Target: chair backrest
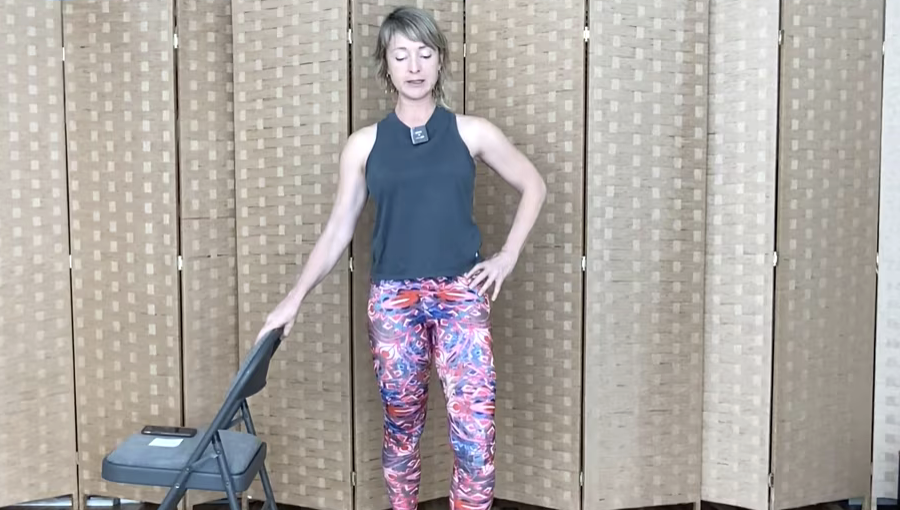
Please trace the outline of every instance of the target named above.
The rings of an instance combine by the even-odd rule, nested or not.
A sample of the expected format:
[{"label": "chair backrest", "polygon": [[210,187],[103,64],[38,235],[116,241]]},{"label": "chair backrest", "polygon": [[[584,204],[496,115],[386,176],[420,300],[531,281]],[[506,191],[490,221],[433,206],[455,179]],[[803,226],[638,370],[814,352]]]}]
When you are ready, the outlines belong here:
[{"label": "chair backrest", "polygon": [[283,328],[278,328],[266,333],[262,339],[254,345],[245,358],[234,377],[225,397],[222,407],[211,425],[215,428],[222,428],[226,427],[244,400],[262,391],[267,383],[267,378],[271,360],[282,341]]},{"label": "chair backrest", "polygon": [[[266,385],[270,362],[275,352],[282,342],[283,328],[278,328],[267,333],[260,341],[256,343],[245,358],[233,379],[222,405],[202,436],[196,443],[195,448],[186,464],[192,466],[199,460],[220,430],[230,429],[234,418],[244,400],[261,391]],[[179,476],[187,476],[185,472]]]}]

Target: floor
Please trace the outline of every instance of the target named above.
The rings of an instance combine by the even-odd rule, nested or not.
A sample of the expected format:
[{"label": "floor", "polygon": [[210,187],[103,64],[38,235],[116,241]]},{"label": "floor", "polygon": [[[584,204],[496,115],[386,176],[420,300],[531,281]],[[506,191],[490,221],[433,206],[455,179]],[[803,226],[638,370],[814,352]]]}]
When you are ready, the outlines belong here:
[{"label": "floor", "polygon": [[[129,503],[111,507],[107,501],[105,505],[99,506],[89,505],[87,510],[157,510],[158,504],[139,504]],[[510,502],[496,501],[493,510],[548,510],[540,507]],[[72,506],[42,506],[31,504],[27,506],[15,506],[0,508],[0,510],[72,510]],[[420,503],[418,510],[449,510],[449,505],[446,499]],[[230,510],[225,500],[219,502],[202,504],[194,506],[191,510]],[[315,510],[289,505],[278,504],[279,510]],[[262,510],[262,502],[252,500],[246,510]],[[669,510],[662,507],[654,510]]]},{"label": "floor", "polygon": [[[89,505],[88,510],[157,510],[158,505],[152,504],[124,504],[117,506],[111,506],[107,503],[103,506]],[[548,510],[542,508],[513,502],[496,501],[493,510]],[[803,508],[794,510],[862,510],[859,506],[843,503],[829,504]],[[0,508],[0,510],[71,510],[71,506],[38,506],[33,504],[26,506],[15,506]],[[446,499],[421,503],[418,510],[449,510],[448,501]],[[228,504],[224,501],[197,505],[190,510],[229,510]],[[693,510],[695,505],[674,505],[629,510]],[[703,503],[700,510],[742,510],[724,505]],[[900,506],[893,504],[879,505],[878,510],[900,510]],[[313,510],[289,505],[278,505],[279,510]],[[246,510],[261,510],[262,502],[252,501]]]}]

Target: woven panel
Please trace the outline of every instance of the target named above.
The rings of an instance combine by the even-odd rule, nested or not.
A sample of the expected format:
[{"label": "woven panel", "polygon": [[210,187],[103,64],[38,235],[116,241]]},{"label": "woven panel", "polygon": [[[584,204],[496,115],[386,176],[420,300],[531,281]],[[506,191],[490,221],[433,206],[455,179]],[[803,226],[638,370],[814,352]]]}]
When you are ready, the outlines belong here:
[{"label": "woven panel", "polygon": [[2,3],[0,22],[0,96],[4,111],[0,115],[0,160],[3,166],[0,184],[0,364],[0,507],[77,491],[74,395],[68,241],[60,3],[28,0],[8,0]]},{"label": "woven panel", "polygon": [[[374,206],[369,202],[361,215],[353,241],[354,268],[353,281],[354,374],[355,431],[357,486],[356,498],[358,510],[376,510],[390,507],[382,474],[381,455],[383,435],[383,413],[378,386],[375,378],[368,338],[366,313],[371,270],[371,236],[374,219]],[[373,56],[379,28],[386,15],[396,6],[383,0],[371,1],[356,0],[352,7],[353,50],[352,89],[352,117],[354,130],[379,121],[394,108],[394,101],[375,77],[376,62]],[[448,495],[452,465],[452,451],[449,446],[446,405],[437,374],[433,368],[429,393],[426,426],[420,444],[422,463],[422,476],[420,488],[420,502]],[[446,86],[450,107],[461,113],[463,100],[462,74],[463,0],[419,0],[414,4],[431,12],[450,43],[450,79]]]},{"label": "woven panel", "polygon": [[900,435],[900,177],[897,172],[900,167],[900,147],[897,142],[900,138],[900,3],[894,0],[886,2],[885,41],[881,146],[880,232],[879,253],[876,365],[873,453],[873,498],[898,498]]},{"label": "woven panel", "polygon": [[704,364],[702,500],[754,509],[765,509],[768,504],[772,323],[772,308],[775,188],[779,7],[779,0],[712,0],[710,4],[709,154],[708,159]]},{"label": "woven panel", "polygon": [[[341,2],[233,0],[236,187],[240,353],[246,354],[267,316],[289,291],[319,236],[330,214],[337,183],[340,150],[348,128],[347,87],[333,85],[347,83],[347,5]],[[329,510],[351,508],[351,461],[349,282],[345,257],[304,302],[288,341],[273,360],[268,388],[250,403],[259,431],[270,444],[268,464],[279,503]],[[257,486],[251,495],[263,498],[261,487]]]},{"label": "woven panel", "polygon": [[[490,119],[535,165],[547,183],[548,193],[544,207],[513,273],[507,279],[492,312],[497,390],[496,497],[551,508],[577,508],[580,500],[581,394],[582,252],[584,89],[584,2],[572,0],[524,1],[466,2],[466,113]],[[490,258],[505,242],[519,203],[519,194],[481,163],[476,188],[476,217],[484,237],[483,255]]]},{"label": "woven panel", "polygon": [[625,2],[590,2],[589,144],[587,225],[588,231],[586,312],[590,318],[587,326],[585,376],[585,507],[597,510],[696,502],[700,498],[704,268],[704,221],[706,174],[708,1],[639,1]]},{"label": "woven panel", "polygon": [[185,371],[185,421],[191,423],[198,423],[212,419],[237,368],[237,339],[235,215],[234,194],[235,190],[231,36],[231,3],[214,0],[180,0],[178,7],[180,42],[178,55],[180,122],[180,165],[182,221],[181,232],[184,247],[183,292]]},{"label": "woven panel", "polygon": [[773,463],[775,508],[780,509],[867,495],[869,488],[875,313],[875,273],[877,229],[883,1],[861,0],[850,4],[831,0],[792,0],[783,4],[784,34],[781,85],[778,223],[778,265],[776,269],[774,379],[774,442]]},{"label": "woven panel", "polygon": [[64,2],[68,139],[72,237],[75,358],[81,488],[82,494],[107,495],[152,502],[162,500],[163,491],[108,484],[100,479],[101,459],[122,439],[149,423],[177,426],[181,421],[181,394],[177,257],[175,108],[172,17],[172,3],[101,1]]},{"label": "woven panel", "polygon": [[[234,188],[235,184],[233,110],[232,41],[231,3],[218,0],[178,0],[176,17],[179,29],[178,78],[181,208],[181,235],[183,248],[182,293],[184,372],[184,422],[191,427],[208,423],[215,416],[238,365],[236,255]],[[221,493],[190,492],[191,503],[221,499]]]}]

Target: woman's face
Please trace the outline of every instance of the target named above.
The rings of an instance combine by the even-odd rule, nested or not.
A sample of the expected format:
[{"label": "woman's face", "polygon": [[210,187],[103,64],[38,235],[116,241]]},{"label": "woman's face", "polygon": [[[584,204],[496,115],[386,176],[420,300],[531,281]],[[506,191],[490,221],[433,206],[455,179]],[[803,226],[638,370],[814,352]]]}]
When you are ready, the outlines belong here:
[{"label": "woman's face", "polygon": [[387,50],[388,71],[392,82],[397,91],[409,99],[418,100],[430,95],[439,75],[439,55],[437,51],[420,42],[413,41],[398,33],[392,39]]}]

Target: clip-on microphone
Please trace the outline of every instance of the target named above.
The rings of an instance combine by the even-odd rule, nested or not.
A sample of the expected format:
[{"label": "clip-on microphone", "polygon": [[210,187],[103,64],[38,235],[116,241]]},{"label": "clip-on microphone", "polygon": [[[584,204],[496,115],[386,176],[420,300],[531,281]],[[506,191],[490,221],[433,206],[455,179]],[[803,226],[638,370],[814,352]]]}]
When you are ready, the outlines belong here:
[{"label": "clip-on microphone", "polygon": [[429,140],[428,134],[426,126],[418,126],[410,129],[411,140],[414,145],[425,143]]}]

